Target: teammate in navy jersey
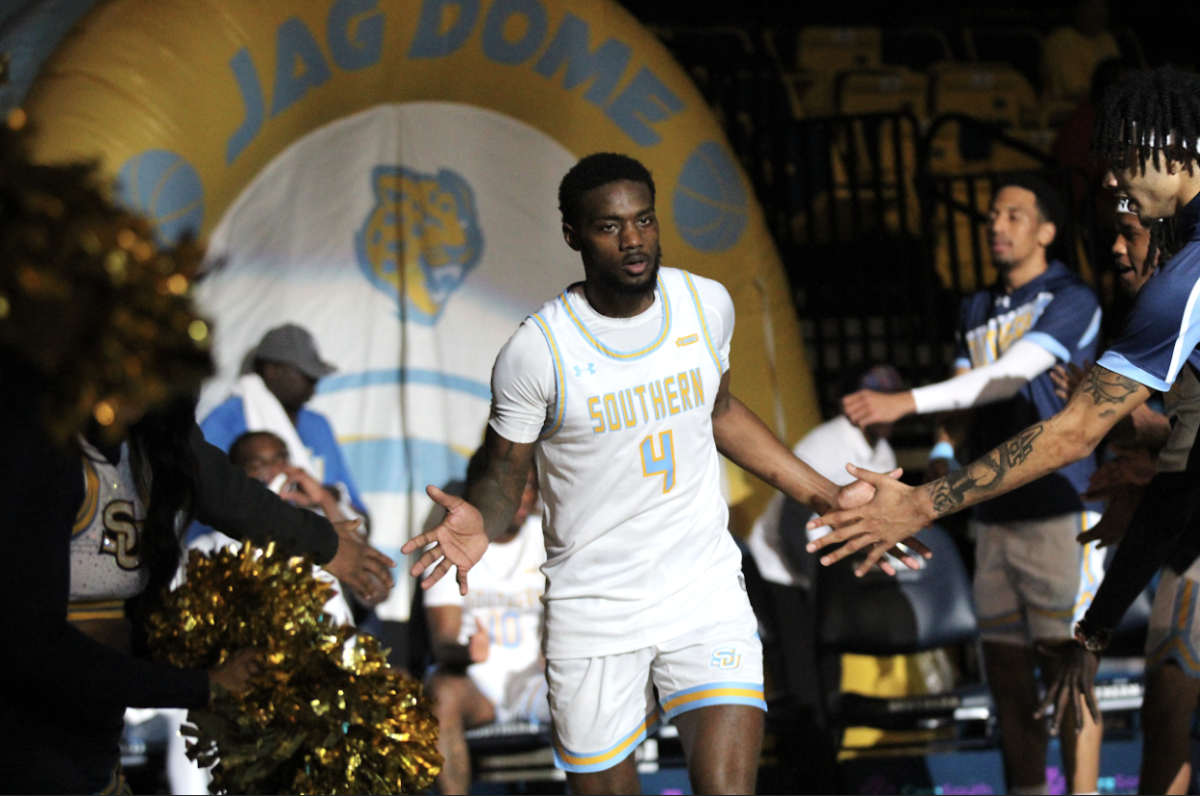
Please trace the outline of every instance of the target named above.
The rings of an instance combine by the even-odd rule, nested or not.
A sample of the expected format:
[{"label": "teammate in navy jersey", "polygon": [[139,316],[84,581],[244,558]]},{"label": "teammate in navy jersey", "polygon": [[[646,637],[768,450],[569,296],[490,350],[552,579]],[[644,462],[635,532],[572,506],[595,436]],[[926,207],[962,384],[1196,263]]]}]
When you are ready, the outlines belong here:
[{"label": "teammate in navy jersey", "polygon": [[[1078,366],[1094,359],[1101,314],[1094,292],[1061,262],[1046,259],[1061,224],[1063,205],[1055,190],[1035,174],[1012,175],[997,187],[986,231],[999,277],[997,284],[964,299],[959,313],[957,375],[950,380],[899,394],[862,390],[844,398],[845,414],[860,427],[894,421],[911,412],[928,413],[972,407],[973,414],[965,458],[988,449],[1034,422],[1054,416],[1066,403],[1057,395],[1051,374],[1056,362]],[[1037,671],[1048,677],[1054,660],[1037,654],[1037,644],[1070,639],[1074,620],[1083,614],[1103,574],[1103,555],[1092,545],[1081,547],[1074,538],[1097,522],[1099,505],[1085,505],[1080,498],[1095,467],[1089,456],[976,509],[970,526],[976,541],[975,595],[988,682],[995,700],[1008,785],[1012,793],[1033,793],[1045,790],[1046,724],[1033,718],[1038,698]],[[1063,744],[1064,769],[1074,793],[1096,788],[1102,728],[1087,720],[1077,735],[1071,727],[1072,744]]]},{"label": "teammate in navy jersey", "polygon": [[[1174,216],[1182,247],[1141,289],[1122,335],[1091,369],[1063,411],[1049,420],[1034,424],[959,471],[915,490],[859,469],[855,473],[878,488],[868,506],[833,513],[812,522],[832,524],[838,529],[810,546],[814,551],[843,540],[848,544],[822,558],[828,564],[865,547],[873,547],[862,564],[864,570],[889,547],[887,540],[908,536],[938,517],[1000,495],[1091,453],[1111,428],[1157,391],[1168,390],[1185,367],[1195,370],[1200,361],[1196,348],[1200,333],[1200,174],[1197,152],[1200,135],[1200,77],[1165,68],[1131,73],[1107,95],[1093,135],[1095,155],[1110,162],[1105,182],[1144,221]],[[1067,712],[1096,711],[1092,687],[1099,658],[1121,616],[1164,562],[1177,571],[1187,568],[1200,548],[1200,526],[1193,522],[1200,504],[1200,457],[1193,446],[1183,472],[1160,472],[1149,485],[1093,603],[1075,629],[1075,639],[1057,649],[1064,662],[1046,701],[1055,705],[1055,723]],[[1180,408],[1176,428],[1189,425],[1200,403]]]}]

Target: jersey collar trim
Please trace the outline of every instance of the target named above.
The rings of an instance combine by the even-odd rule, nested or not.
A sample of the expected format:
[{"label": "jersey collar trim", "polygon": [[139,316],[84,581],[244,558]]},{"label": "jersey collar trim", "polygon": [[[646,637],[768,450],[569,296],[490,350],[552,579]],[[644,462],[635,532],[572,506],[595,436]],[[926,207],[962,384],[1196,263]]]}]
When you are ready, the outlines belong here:
[{"label": "jersey collar trim", "polygon": [[639,359],[655,351],[667,339],[671,326],[672,309],[660,275],[657,281],[656,291],[663,308],[663,315],[660,333],[650,345],[640,350],[628,352],[618,351],[605,345],[594,336],[573,309],[567,291],[560,295],[559,299],[569,318],[589,345],[602,354],[611,358],[624,361]]}]

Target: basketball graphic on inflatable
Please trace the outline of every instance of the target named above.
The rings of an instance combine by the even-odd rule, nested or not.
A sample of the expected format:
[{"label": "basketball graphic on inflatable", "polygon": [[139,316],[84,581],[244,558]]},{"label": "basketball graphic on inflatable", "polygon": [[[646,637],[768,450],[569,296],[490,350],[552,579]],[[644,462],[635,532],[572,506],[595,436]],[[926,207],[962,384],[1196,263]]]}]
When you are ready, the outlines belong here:
[{"label": "basketball graphic on inflatable", "polygon": [[126,205],[154,221],[159,242],[166,244],[174,243],[184,234],[196,235],[200,232],[204,217],[204,193],[201,179],[195,168],[175,152],[153,148],[129,159],[119,171],[117,182],[119,199]]},{"label": "basketball graphic on inflatable", "polygon": [[677,226],[681,235],[688,244],[703,252],[710,253],[721,252],[733,247],[740,239],[748,221],[748,200],[738,170],[721,145],[714,141],[705,141],[698,145],[684,165],[674,194],[673,209]]}]

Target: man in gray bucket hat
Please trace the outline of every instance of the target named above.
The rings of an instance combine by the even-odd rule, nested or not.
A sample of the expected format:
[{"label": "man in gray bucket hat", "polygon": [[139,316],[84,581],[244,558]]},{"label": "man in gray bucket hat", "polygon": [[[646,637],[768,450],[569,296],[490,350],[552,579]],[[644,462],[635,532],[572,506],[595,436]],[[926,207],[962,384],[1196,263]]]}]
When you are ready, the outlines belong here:
[{"label": "man in gray bucket hat", "polygon": [[322,360],[310,331],[294,324],[286,324],[268,331],[247,358],[252,364],[252,372],[242,375],[235,384],[231,396],[213,410],[200,425],[208,442],[227,452],[235,440],[248,431],[270,431],[286,442],[292,464],[306,471],[341,497],[344,504],[365,517],[366,509],[328,419],[305,406],[314,394],[318,380],[336,370],[335,366]]}]

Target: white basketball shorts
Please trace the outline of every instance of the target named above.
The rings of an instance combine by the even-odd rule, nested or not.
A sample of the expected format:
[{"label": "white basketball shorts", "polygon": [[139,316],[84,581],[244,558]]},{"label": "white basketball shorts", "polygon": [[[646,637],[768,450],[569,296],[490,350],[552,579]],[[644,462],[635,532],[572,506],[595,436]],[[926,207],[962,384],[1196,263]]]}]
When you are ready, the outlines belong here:
[{"label": "white basketball shorts", "polygon": [[720,616],[696,616],[694,627],[668,642],[630,652],[594,658],[555,659],[547,662],[556,766],[569,772],[584,773],[605,770],[621,762],[664,720],[697,708],[725,704],[745,705],[764,710],[762,645],[757,632],[757,622],[741,582],[731,584],[724,599],[713,603],[724,607]]}]

